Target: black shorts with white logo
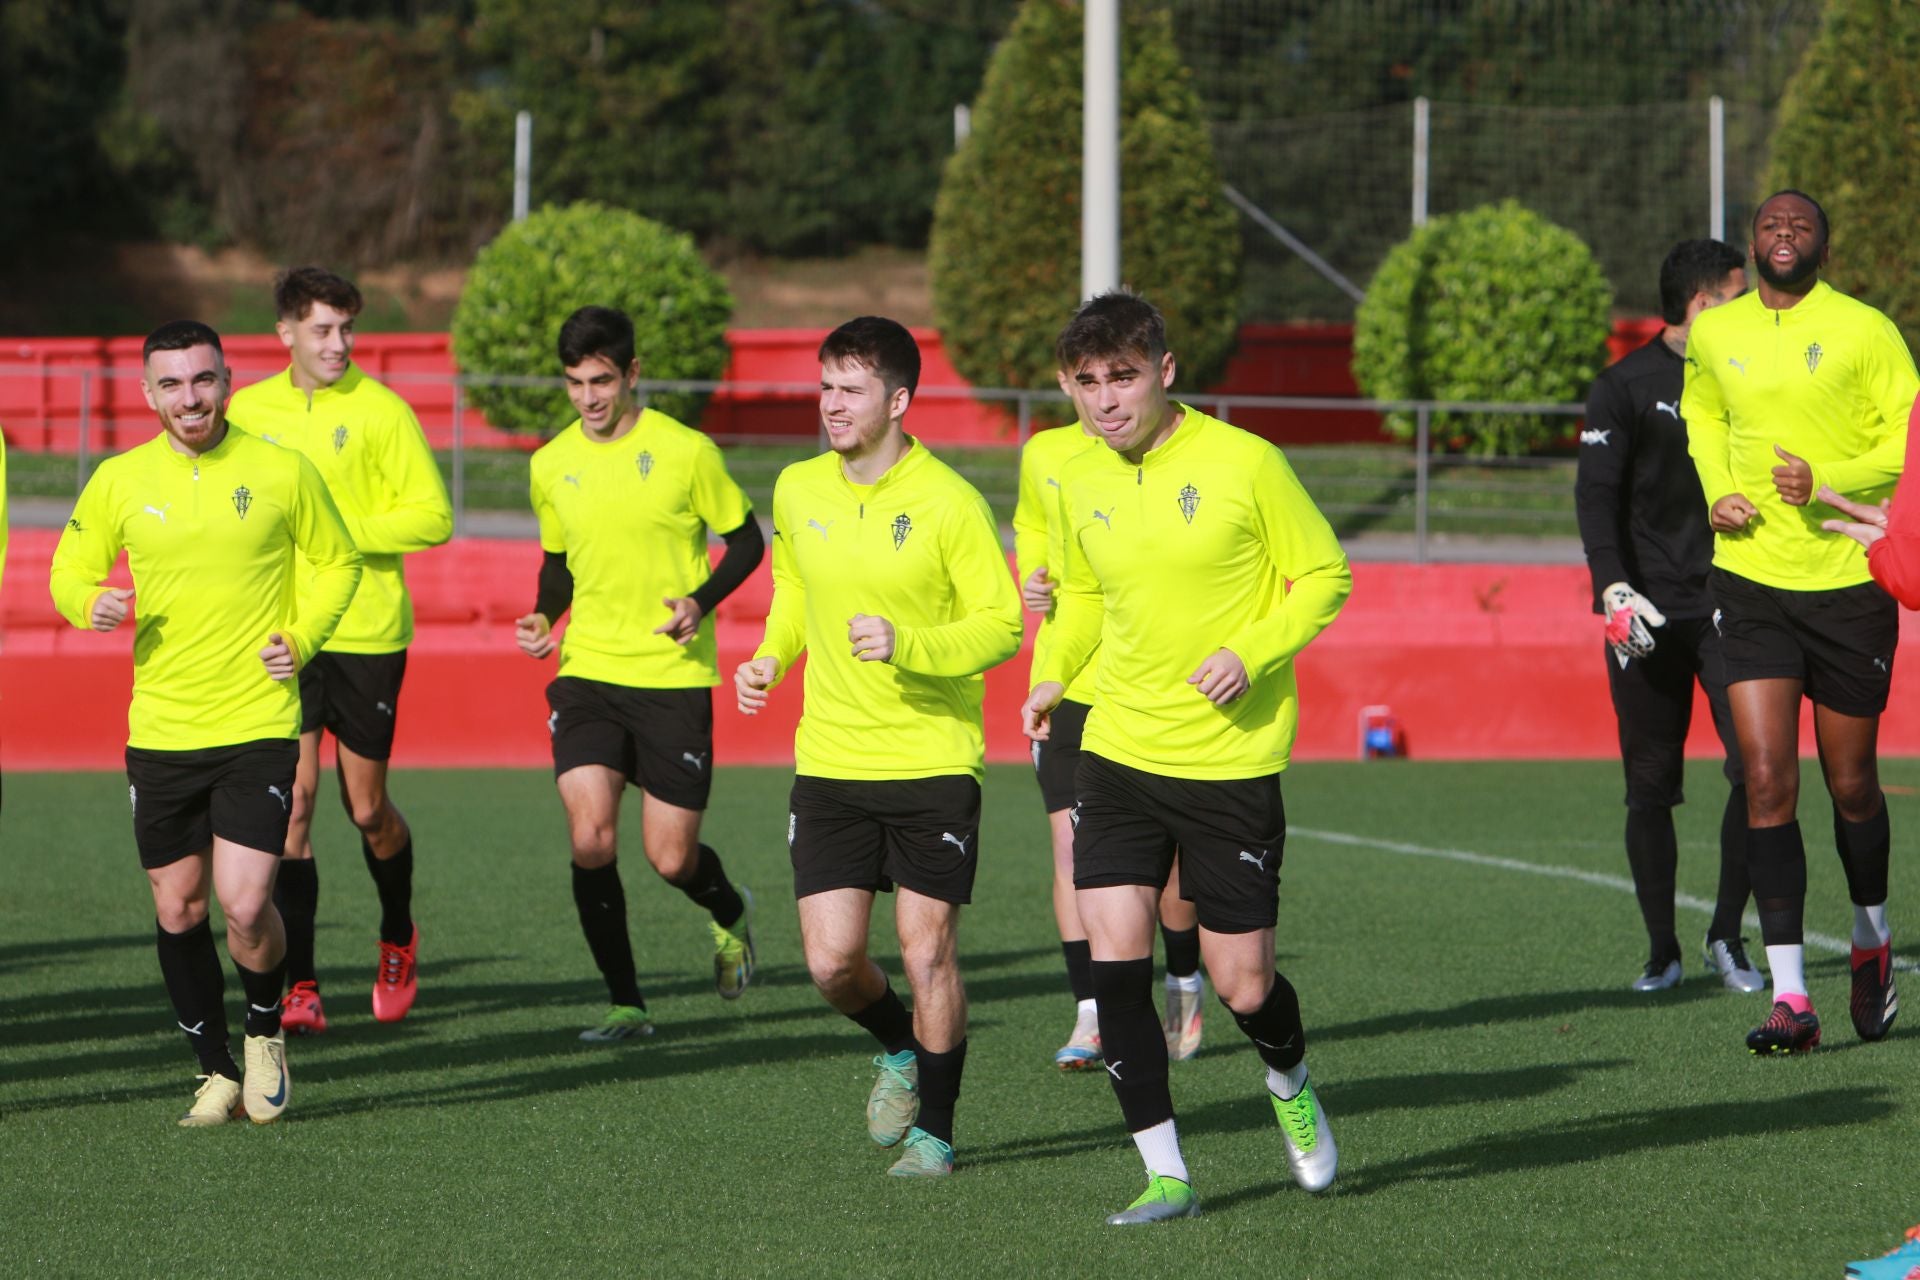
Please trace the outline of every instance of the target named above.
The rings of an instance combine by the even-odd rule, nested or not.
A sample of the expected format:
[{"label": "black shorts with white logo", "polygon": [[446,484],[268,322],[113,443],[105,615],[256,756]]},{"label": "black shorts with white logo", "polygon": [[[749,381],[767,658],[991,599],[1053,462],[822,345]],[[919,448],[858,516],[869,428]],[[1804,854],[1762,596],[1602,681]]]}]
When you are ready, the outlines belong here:
[{"label": "black shorts with white logo", "polygon": [[846,887],[888,892],[897,886],[955,905],[969,903],[977,865],[981,800],[980,783],[970,775],[946,775],[904,780],[845,780],[797,775],[790,796],[788,839],[797,898]]},{"label": "black shorts with white logo", "polygon": [[215,837],[278,856],[283,852],[290,819],[290,803],[298,757],[298,741],[290,738],[261,740],[229,746],[179,751],[126,748],[125,758],[136,843],[143,868],[158,869],[209,848]]},{"label": "black shorts with white logo", "polygon": [[1074,885],[1081,889],[1137,884],[1164,887],[1178,852],[1182,898],[1195,904],[1200,925],[1218,933],[1245,933],[1274,926],[1286,827],[1278,774],[1231,780],[1196,780],[1166,777],[1119,764],[1092,752],[1083,752],[1076,782],[1078,800],[1074,810]]},{"label": "black shorts with white logo", "polygon": [[1729,684],[1758,679],[1784,678],[1801,680],[1808,699],[1842,715],[1876,717],[1887,707],[1898,629],[1898,604],[1873,581],[1828,591],[1795,591],[1771,587],[1715,567],[1708,580],[1716,604]]},{"label": "black shorts with white logo", "polygon": [[613,768],[652,796],[683,809],[705,810],[710,793],[712,757],[712,692],[711,688],[640,689],[576,677],[559,677],[548,685],[549,720],[556,777],[585,764]]},{"label": "black shorts with white logo", "polygon": [[1046,812],[1050,814],[1071,808],[1075,800],[1074,781],[1081,754],[1081,743],[1090,704],[1074,701],[1062,701],[1052,712],[1049,723],[1050,733],[1047,740],[1033,742],[1031,753]]},{"label": "black shorts with white logo", "polygon": [[1713,722],[1725,753],[1723,772],[1730,786],[1742,785],[1744,772],[1729,705],[1722,638],[1709,618],[1672,618],[1656,631],[1654,652],[1621,665],[1610,645],[1602,643],[1626,779],[1626,807],[1645,811],[1683,804],[1684,747],[1691,725],[1696,680],[1706,696]]},{"label": "black shorts with white logo", "polygon": [[298,676],[302,707],[302,734],[330,730],[342,746],[364,758],[384,761],[390,758],[396,725],[397,705],[407,663],[407,650],[384,654],[335,653],[322,650],[302,667]]}]

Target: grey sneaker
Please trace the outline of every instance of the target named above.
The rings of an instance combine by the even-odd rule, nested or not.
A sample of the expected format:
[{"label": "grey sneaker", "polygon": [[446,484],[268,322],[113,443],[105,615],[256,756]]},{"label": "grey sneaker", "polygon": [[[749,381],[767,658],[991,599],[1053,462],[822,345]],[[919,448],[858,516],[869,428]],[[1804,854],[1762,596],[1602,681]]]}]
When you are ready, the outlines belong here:
[{"label": "grey sneaker", "polygon": [[902,1153],[888,1171],[891,1177],[944,1177],[951,1174],[955,1162],[952,1145],[916,1127],[910,1130],[902,1146]]},{"label": "grey sneaker", "polygon": [[1337,1149],[1324,1111],[1310,1082],[1292,1099],[1284,1100],[1273,1094],[1269,1095],[1285,1141],[1287,1163],[1297,1184],[1309,1192],[1322,1192],[1333,1183],[1337,1170]]},{"label": "grey sneaker", "polygon": [[881,1147],[893,1147],[907,1134],[918,1114],[919,1107],[917,1058],[911,1049],[895,1054],[876,1056],[873,1061],[879,1072],[867,1103],[867,1124],[870,1138]]},{"label": "grey sneaker", "polygon": [[1682,979],[1682,968],[1680,960],[1676,958],[1663,965],[1657,960],[1650,960],[1641,975],[1632,984],[1632,990],[1639,992],[1651,992],[1669,989],[1678,985]]},{"label": "grey sneaker", "polygon": [[1108,1217],[1107,1225],[1138,1225],[1199,1216],[1199,1200],[1188,1183],[1162,1175],[1152,1175],[1144,1192],[1125,1209]]},{"label": "grey sneaker", "polygon": [[1718,973],[1725,987],[1733,991],[1750,994],[1764,991],[1767,987],[1767,978],[1749,961],[1744,948],[1744,937],[1730,940],[1708,940],[1705,947],[1706,963],[1709,971]]}]

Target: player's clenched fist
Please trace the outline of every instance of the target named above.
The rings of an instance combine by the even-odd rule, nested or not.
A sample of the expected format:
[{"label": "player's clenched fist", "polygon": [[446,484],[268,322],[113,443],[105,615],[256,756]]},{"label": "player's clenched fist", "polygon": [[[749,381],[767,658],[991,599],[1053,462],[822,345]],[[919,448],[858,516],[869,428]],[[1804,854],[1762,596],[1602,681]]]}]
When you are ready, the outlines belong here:
[{"label": "player's clenched fist", "polygon": [[893,625],[884,617],[856,614],[849,621],[848,635],[852,656],[862,661],[888,662],[893,657],[896,637]]},{"label": "player's clenched fist", "polygon": [[771,655],[742,662],[736,669],[735,682],[738,709],[745,715],[755,715],[767,704],[770,689],[779,673],[779,661]]},{"label": "player's clenched fist", "polygon": [[1021,595],[1024,608],[1033,613],[1047,615],[1052,612],[1057,584],[1049,576],[1045,565],[1036,568],[1021,586]]},{"label": "player's clenched fist", "polygon": [[298,657],[291,644],[278,632],[269,636],[269,643],[258,654],[272,680],[284,681],[293,677],[298,669]]},{"label": "player's clenched fist", "polygon": [[135,593],[130,589],[109,588],[96,597],[91,612],[91,627],[97,631],[109,632],[125,621],[130,612],[130,603]]},{"label": "player's clenched fist", "polygon": [[515,641],[522,652],[533,658],[542,659],[552,654],[557,643],[553,637],[549,620],[541,613],[535,612],[515,619]]},{"label": "player's clenched fist", "polygon": [[1216,706],[1223,706],[1242,696],[1250,686],[1250,680],[1242,660],[1229,649],[1221,648],[1201,664],[1187,681]]},{"label": "player's clenched fist", "polygon": [[1022,728],[1027,737],[1035,741],[1047,741],[1050,736],[1050,716],[1064,695],[1064,687],[1058,681],[1043,681],[1033,687],[1028,698],[1022,707]]},{"label": "player's clenched fist", "polygon": [[1710,509],[1709,520],[1712,529],[1721,533],[1735,533],[1744,530],[1757,513],[1755,505],[1741,493],[1727,494],[1716,500]]}]

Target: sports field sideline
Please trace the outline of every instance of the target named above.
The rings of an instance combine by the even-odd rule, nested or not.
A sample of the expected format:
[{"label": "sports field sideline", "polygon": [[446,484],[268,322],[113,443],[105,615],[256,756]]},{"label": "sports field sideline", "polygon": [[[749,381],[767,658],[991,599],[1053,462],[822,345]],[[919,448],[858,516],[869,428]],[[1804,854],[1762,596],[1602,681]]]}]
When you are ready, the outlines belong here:
[{"label": "sports field sideline", "polygon": [[[1823,822],[1811,822],[1808,976],[1830,1036],[1806,1058],[1754,1060],[1740,1041],[1764,1006],[1702,976],[1696,946],[1705,910],[1682,903],[1689,980],[1675,992],[1643,997],[1626,989],[1645,957],[1620,846],[1620,767],[1613,763],[1302,763],[1283,776],[1291,828],[1282,887],[1280,964],[1301,988],[1312,1070],[1342,1148],[1340,1181],[1318,1200],[1292,1186],[1252,1050],[1210,999],[1206,1047],[1171,1075],[1203,1218],[1153,1232],[1114,1232],[1100,1220],[1138,1191],[1139,1164],[1101,1074],[1061,1075],[1050,1061],[1072,1018],[1048,906],[1044,824],[1028,770],[989,769],[978,887],[960,936],[974,1019],[952,1180],[902,1183],[862,1132],[872,1041],[820,1002],[800,962],[782,820],[789,772],[721,769],[706,834],[757,896],[761,973],[736,1005],[712,994],[706,931],[639,862],[633,805],[627,839],[634,944],[658,1032],[651,1040],[593,1047],[574,1039],[605,1000],[568,899],[564,830],[548,772],[410,772],[395,783],[418,837],[421,996],[402,1025],[370,1020],[372,893],[343,816],[324,805],[315,839],[323,881],[320,953],[332,1030],[289,1047],[294,1096],[284,1124],[185,1132],[172,1123],[193,1087],[153,964],[153,923],[115,773],[8,776],[0,909],[0,1258],[8,1275],[461,1275],[1250,1274],[1296,1277],[1837,1275],[1845,1260],[1879,1254],[1920,1214],[1911,1156],[1920,1091],[1920,1038],[1910,1014],[1881,1045],[1860,1045],[1846,1024],[1844,955],[1811,936],[1844,934],[1848,905]],[[1682,894],[1711,898],[1720,781],[1697,761],[1693,803],[1679,811]],[[1914,891],[1907,853],[1920,829],[1920,761],[1884,762],[1895,837],[1894,905]],[[1900,914],[1893,917],[1903,983],[1920,983]],[[231,1212],[237,1182],[265,1217]]]}]

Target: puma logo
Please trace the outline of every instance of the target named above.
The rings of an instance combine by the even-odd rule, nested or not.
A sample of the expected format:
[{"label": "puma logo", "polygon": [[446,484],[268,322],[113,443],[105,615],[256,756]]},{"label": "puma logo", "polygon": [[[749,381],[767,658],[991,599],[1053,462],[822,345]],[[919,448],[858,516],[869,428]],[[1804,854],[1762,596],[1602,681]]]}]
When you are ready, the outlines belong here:
[{"label": "puma logo", "polygon": [[810,519],[806,522],[808,527],[819,532],[824,540],[828,539],[830,526],[835,521],[829,521],[823,524],[816,519]]},{"label": "puma logo", "polygon": [[1097,509],[1092,512],[1093,517],[1103,523],[1111,531],[1111,526],[1110,515]]},{"label": "puma logo", "polygon": [[943,832],[941,838],[943,842],[952,844],[958,849],[961,856],[966,856],[966,845],[968,837],[958,837],[949,832]]},{"label": "puma logo", "polygon": [[1747,371],[1746,362],[1729,356],[1727,363],[1735,368],[1744,375]]},{"label": "puma logo", "polygon": [[698,773],[703,769],[706,753],[682,752],[682,759],[692,771]]},{"label": "puma logo", "polygon": [[155,515],[164,525],[167,520],[167,514],[172,504],[169,503],[157,508],[151,505],[145,505],[144,512]]},{"label": "puma logo", "polygon": [[1677,411],[1677,402],[1674,403],[1655,401],[1654,408],[1665,412],[1677,421],[1679,418]]},{"label": "puma logo", "polygon": [[290,797],[276,786],[269,786],[267,790],[269,794],[280,800],[283,806],[283,811],[290,812]]},{"label": "puma logo", "polygon": [[563,474],[562,480],[573,485],[578,490],[581,486],[581,482],[577,474]]},{"label": "puma logo", "polygon": [[1270,851],[1264,851],[1257,857],[1248,851],[1241,850],[1238,855],[1240,860],[1254,865],[1263,872],[1266,859],[1270,856]]}]

